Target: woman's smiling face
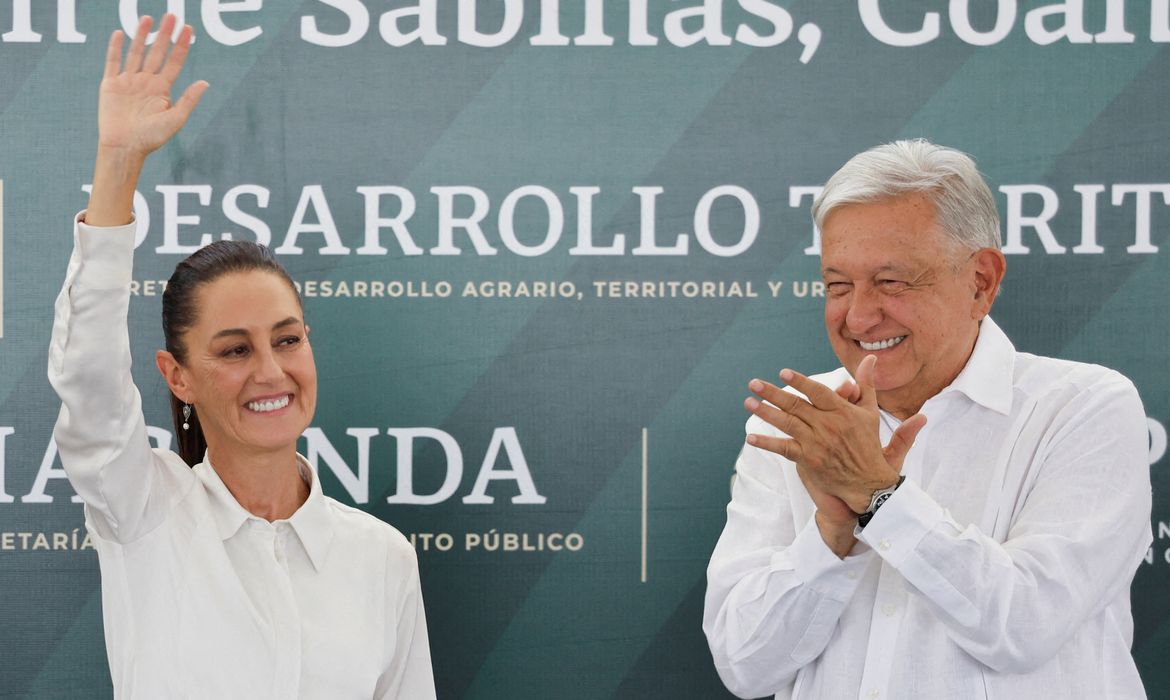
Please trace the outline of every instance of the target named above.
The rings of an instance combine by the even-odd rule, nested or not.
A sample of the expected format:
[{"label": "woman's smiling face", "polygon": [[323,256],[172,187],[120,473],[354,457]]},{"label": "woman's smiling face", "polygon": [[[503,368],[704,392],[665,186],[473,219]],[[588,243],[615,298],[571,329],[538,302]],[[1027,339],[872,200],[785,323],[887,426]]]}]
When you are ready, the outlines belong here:
[{"label": "woman's smiling face", "polygon": [[196,292],[196,322],[183,335],[187,361],[179,370],[186,389],[185,401],[194,403],[210,451],[215,452],[251,453],[294,448],[297,440],[310,423],[315,409],[317,382],[315,365],[300,302],[287,280],[270,271],[256,270],[228,273],[200,286]]}]

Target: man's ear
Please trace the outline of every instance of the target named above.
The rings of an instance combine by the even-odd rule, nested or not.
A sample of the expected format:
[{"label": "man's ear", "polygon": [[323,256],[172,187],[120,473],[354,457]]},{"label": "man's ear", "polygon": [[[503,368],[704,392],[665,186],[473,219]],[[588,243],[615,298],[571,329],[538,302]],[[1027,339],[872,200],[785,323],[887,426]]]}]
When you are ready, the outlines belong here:
[{"label": "man's ear", "polygon": [[972,310],[972,317],[977,320],[981,319],[988,314],[995,300],[1006,272],[1006,258],[1000,250],[992,248],[984,248],[977,251],[973,257],[974,273],[974,294]]},{"label": "man's ear", "polygon": [[156,365],[173,394],[185,403],[194,403],[195,397],[191,389],[187,376],[187,371],[174,357],[171,353],[165,350],[157,350],[156,355]]}]

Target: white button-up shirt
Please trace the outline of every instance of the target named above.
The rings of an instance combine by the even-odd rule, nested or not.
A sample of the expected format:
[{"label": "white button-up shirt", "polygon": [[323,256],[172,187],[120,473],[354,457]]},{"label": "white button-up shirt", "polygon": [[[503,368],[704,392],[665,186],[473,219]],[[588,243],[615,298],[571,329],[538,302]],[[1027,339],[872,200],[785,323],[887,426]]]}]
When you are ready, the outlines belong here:
[{"label": "white button-up shirt", "polygon": [[[813,519],[815,508],[790,461],[747,445],[740,454],[728,521],[709,564],[704,626],[718,671],[727,686],[742,697],[967,700],[975,698],[1032,700],[1044,697],[1129,699],[1146,697],[1131,654],[1132,624],[1128,588],[1149,544],[1151,499],[1146,420],[1138,394],[1126,378],[1106,368],[1019,353],[990,318],[984,320],[971,358],[955,381],[921,408],[929,419],[903,464],[906,479],[862,531],[850,555],[840,560],[825,544]],[[885,445],[899,421],[882,412],[879,436]],[[842,369],[814,378],[834,389],[850,376]],[[747,422],[747,433],[782,434],[753,415]]]},{"label": "white button-up shirt", "polygon": [[207,461],[191,469],[174,452],[149,448],[139,392],[132,382],[127,324],[134,226],[98,230],[78,223],[65,285],[57,301],[48,374],[63,403],[54,435],[72,485],[85,502],[86,523],[99,556],[106,643],[116,698],[154,700],[180,698],[289,700],[294,698],[427,700],[435,695],[416,557],[410,543],[390,525],[323,495],[319,480],[302,460],[301,474],[310,484],[309,499],[287,520],[269,522],[251,515],[236,501]]}]

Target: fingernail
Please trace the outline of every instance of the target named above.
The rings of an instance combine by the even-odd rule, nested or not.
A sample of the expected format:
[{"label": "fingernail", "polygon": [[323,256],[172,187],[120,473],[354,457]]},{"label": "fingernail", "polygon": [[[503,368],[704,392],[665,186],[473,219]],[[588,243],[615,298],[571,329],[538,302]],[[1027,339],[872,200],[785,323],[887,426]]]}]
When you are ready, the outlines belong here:
[{"label": "fingernail", "polygon": [[754,412],[759,408],[760,402],[754,398],[749,397],[745,401],[745,405],[747,409]]},{"label": "fingernail", "polygon": [[754,392],[759,392],[764,389],[764,385],[762,381],[758,379],[754,379],[749,382],[749,389]]},{"label": "fingernail", "polygon": [[782,369],[779,375],[783,381],[788,382],[792,379],[793,375],[792,371],[788,369]]},{"label": "fingernail", "polygon": [[750,445],[756,445],[757,441],[757,437],[754,435],[748,435],[746,438],[746,442]]}]

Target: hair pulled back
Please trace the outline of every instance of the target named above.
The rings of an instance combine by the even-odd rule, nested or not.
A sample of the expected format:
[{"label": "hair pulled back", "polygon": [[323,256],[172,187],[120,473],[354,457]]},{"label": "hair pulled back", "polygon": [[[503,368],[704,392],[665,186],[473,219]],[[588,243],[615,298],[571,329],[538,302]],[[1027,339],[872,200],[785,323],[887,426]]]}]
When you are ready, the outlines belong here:
[{"label": "hair pulled back", "polygon": [[[267,247],[248,241],[223,240],[211,243],[192,254],[177,265],[162,294],[162,324],[166,348],[180,365],[186,365],[187,349],[183,341],[184,333],[198,322],[197,294],[200,287],[226,274],[253,271],[262,271],[276,274],[287,283],[303,309],[302,303],[294,282],[272,252]],[[170,398],[172,416],[179,454],[190,467],[202,462],[207,445],[197,412],[193,411],[185,421],[183,415],[184,402],[172,393]],[[186,429],[181,428],[184,421],[190,426]]]}]

